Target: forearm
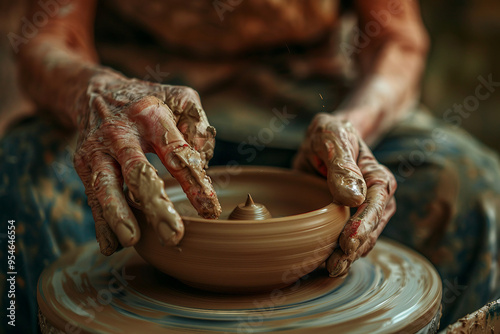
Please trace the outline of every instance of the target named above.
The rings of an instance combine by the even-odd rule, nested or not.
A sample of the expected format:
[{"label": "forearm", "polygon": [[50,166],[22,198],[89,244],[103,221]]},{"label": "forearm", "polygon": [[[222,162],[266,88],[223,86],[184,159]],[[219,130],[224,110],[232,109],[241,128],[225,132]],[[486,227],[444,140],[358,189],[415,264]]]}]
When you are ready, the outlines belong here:
[{"label": "forearm", "polygon": [[22,51],[19,65],[21,78],[24,89],[37,105],[39,107],[55,115],[56,119],[66,126],[72,128],[76,128],[79,114],[82,110],[77,107],[78,101],[82,101],[86,90],[87,84],[97,67],[94,63],[84,61],[75,56],[74,54],[63,49],[59,49],[57,45],[51,41],[45,40],[32,46],[28,49]]},{"label": "forearm", "polygon": [[[424,28],[420,21],[418,9],[411,1],[401,0],[402,5],[400,14],[393,15],[389,24],[383,28],[381,33],[373,37],[367,47],[360,50],[359,57],[360,78],[357,87],[341,106],[338,114],[350,121],[359,132],[364,140],[371,144],[375,141],[400,119],[406,115],[412,104],[416,103],[419,95],[419,82],[424,68],[428,45],[428,39]],[[367,22],[375,22],[370,20],[371,14],[366,14],[360,21],[360,28],[366,27]],[[382,9],[376,8],[369,11],[372,13]],[[380,7],[384,1],[378,1]]]},{"label": "forearm", "polygon": [[[424,65],[423,57],[418,54],[397,50],[388,50],[386,55],[381,56],[381,69],[376,68],[371,72],[364,74],[357,87],[342,105],[338,114],[351,122],[367,143],[373,143],[408,112],[412,104],[416,104],[419,94],[418,83],[422,69]],[[383,68],[393,66],[393,68]],[[407,66],[403,68],[397,68]]]},{"label": "forearm", "polygon": [[[97,57],[94,49],[92,37],[92,27],[94,6],[93,2],[71,1],[72,11],[63,15],[55,15],[45,26],[41,28],[37,35],[20,49],[18,60],[19,71],[23,88],[39,107],[52,113],[58,121],[71,128],[77,127],[86,108],[85,99],[90,80],[98,73],[108,71],[97,64]],[[37,10],[36,6],[33,10]]]}]

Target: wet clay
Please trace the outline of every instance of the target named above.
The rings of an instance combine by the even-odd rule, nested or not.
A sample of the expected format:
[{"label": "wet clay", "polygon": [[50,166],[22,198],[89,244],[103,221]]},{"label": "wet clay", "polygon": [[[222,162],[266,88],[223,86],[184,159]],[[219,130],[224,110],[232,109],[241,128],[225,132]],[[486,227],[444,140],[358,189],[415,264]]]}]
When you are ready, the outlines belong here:
[{"label": "wet clay", "polygon": [[250,194],[248,194],[247,199],[245,203],[238,204],[238,205],[231,213],[228,218],[230,220],[263,220],[267,219],[272,218],[270,213],[265,206],[259,203],[255,203],[252,198]]},{"label": "wet clay", "polygon": [[130,180],[128,184],[130,193],[134,201],[146,212],[152,213],[147,216],[147,221],[158,233],[158,237],[162,244],[175,245],[180,241],[184,234],[184,226],[179,215],[165,193],[164,187],[164,183],[158,175],[155,169],[151,165],[143,164],[139,164],[131,173]]},{"label": "wet clay", "polygon": [[286,288],[248,295],[231,295],[206,292],[191,288],[170,277],[159,272],[145,262],[131,249],[126,249],[109,257],[101,256],[95,242],[81,247],[62,257],[43,272],[39,281],[37,298],[46,332],[53,328],[69,332],[80,330],[84,333],[95,332],[124,333],[165,333],[197,333],[246,332],[315,333],[431,333],[439,321],[439,312],[441,297],[441,282],[437,273],[430,263],[421,256],[401,245],[381,239],[371,253],[353,264],[350,274],[345,278],[329,278],[324,269],[320,268]]}]

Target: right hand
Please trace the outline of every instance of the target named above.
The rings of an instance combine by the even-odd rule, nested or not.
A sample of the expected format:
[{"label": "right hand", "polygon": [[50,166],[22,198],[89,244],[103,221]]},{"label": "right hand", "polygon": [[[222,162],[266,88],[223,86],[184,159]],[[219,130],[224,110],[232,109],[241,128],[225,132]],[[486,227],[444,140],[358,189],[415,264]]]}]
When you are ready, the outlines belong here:
[{"label": "right hand", "polygon": [[221,208],[209,177],[205,173],[208,162],[213,155],[215,129],[209,125],[196,91],[187,87],[162,85],[123,77],[112,72],[91,78],[87,92],[79,101],[80,112],[78,142],[74,159],[75,169],[83,182],[95,222],[96,236],[103,254],[110,255],[120,247],[119,243],[124,247],[133,246],[140,238],[140,229],[123,193],[123,181],[128,186],[131,197],[140,204],[149,224],[155,229],[162,243],[176,245],[183,237],[184,227],[181,219],[163,189],[164,184],[154,168],[145,157],[145,153],[152,152],[157,154],[165,167],[178,181],[192,204],[202,217],[215,219],[221,214]]},{"label": "right hand", "polygon": [[319,173],[327,178],[327,183],[333,198],[333,202],[340,205],[357,208],[356,212],[346,223],[338,241],[338,247],[327,260],[326,267],[332,277],[344,276],[348,271],[352,263],[362,256],[366,256],[371,250],[396,209],[394,194],[398,184],[389,169],[378,162],[369,148],[353,125],[343,117],[330,114],[321,113],[316,115],[307,132],[306,139],[294,161],[294,168],[308,172]]}]

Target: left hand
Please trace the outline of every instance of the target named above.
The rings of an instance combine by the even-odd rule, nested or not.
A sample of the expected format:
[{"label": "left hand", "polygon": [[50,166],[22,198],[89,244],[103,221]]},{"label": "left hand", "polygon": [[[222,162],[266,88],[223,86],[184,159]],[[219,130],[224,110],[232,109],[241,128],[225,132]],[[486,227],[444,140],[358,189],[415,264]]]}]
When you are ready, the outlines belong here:
[{"label": "left hand", "polygon": [[326,263],[327,269],[332,277],[345,275],[348,271],[352,262],[365,255],[371,250],[389,220],[395,212],[396,206],[394,195],[397,186],[395,178],[386,167],[378,163],[369,148],[352,125],[338,116],[323,113],[317,115],[309,127],[306,139],[294,161],[294,168],[308,172],[318,172],[327,178],[327,182],[335,204],[359,208],[346,224],[339,238],[339,246],[328,259]]}]

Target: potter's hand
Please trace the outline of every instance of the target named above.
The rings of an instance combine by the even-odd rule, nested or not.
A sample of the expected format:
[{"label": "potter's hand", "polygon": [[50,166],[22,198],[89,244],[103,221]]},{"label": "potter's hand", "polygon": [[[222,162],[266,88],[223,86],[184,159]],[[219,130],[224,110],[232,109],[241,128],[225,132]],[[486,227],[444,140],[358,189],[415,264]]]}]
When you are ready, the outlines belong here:
[{"label": "potter's hand", "polygon": [[125,247],[133,245],[140,239],[140,230],[123,194],[123,181],[127,185],[132,199],[140,204],[149,224],[154,227],[161,241],[167,244],[177,244],[183,236],[184,228],[182,221],[163,189],[163,182],[145,156],[148,151],[156,153],[170,173],[178,180],[189,199],[200,215],[206,218],[216,218],[220,215],[221,209],[211,182],[204,169],[213,154],[215,130],[208,122],[197,93],[188,87],[169,86],[129,79],[115,73],[105,73],[91,79],[87,92],[81,99],[81,108],[89,109],[81,113],[78,147],[74,159],[75,167],[84,184],[95,222],[96,234],[102,254],[111,255],[119,246],[118,241]]},{"label": "potter's hand", "polygon": [[294,162],[294,167],[301,170],[312,172],[316,171],[327,177],[328,186],[333,196],[333,201],[338,204],[358,208],[356,212],[345,225],[339,239],[339,246],[327,260],[327,269],[332,277],[341,276],[346,274],[352,262],[365,255],[370,251],[390,218],[394,213],[396,208],[395,201],[393,196],[397,185],[393,175],[386,167],[378,163],[370,150],[350,123],[336,116],[327,114],[318,114],[313,121],[308,130],[307,137]]}]

